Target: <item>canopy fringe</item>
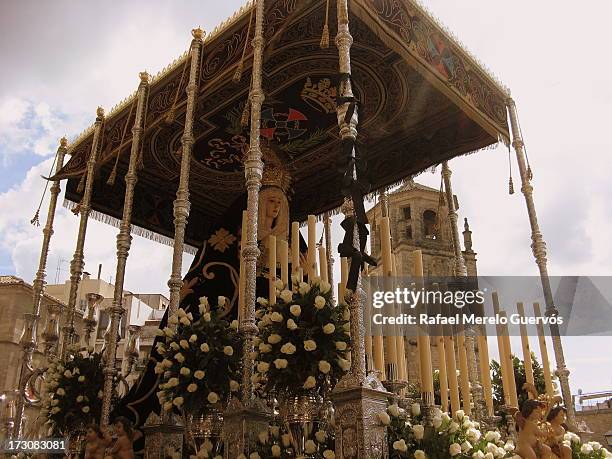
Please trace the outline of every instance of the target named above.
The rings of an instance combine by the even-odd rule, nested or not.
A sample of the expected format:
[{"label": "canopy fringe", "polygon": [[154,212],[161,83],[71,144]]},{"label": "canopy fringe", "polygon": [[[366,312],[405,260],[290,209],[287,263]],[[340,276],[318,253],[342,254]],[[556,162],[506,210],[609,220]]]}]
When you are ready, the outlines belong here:
[{"label": "canopy fringe", "polygon": [[[174,243],[173,239],[142,227],[132,224],[131,226],[130,233],[153,241],[168,246],[173,247]],[[119,228],[121,224],[121,220],[98,211],[90,210],[89,217],[97,221]],[[74,211],[80,204],[68,199],[64,199],[62,206],[72,211]],[[184,252],[192,255],[196,255],[198,249],[188,244],[184,244]]]}]

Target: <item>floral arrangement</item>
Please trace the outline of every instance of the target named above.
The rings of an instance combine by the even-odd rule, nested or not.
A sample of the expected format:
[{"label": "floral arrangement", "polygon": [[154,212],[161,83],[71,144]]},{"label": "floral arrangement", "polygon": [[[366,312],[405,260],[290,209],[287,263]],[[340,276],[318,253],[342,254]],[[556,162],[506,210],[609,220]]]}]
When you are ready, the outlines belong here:
[{"label": "floral arrangement", "polygon": [[457,459],[497,459],[506,458],[521,459],[514,452],[515,447],[512,442],[503,442],[499,431],[489,431],[484,434],[481,433],[479,423],[473,421],[460,410],[452,417],[436,408],[433,415],[433,425],[431,429],[425,429],[419,403],[411,406],[411,416],[403,409],[391,404],[386,411],[378,414],[381,423],[387,427],[389,450],[389,458],[394,459],[406,458],[423,459],[439,459],[451,457]]},{"label": "floral arrangement", "polygon": [[567,432],[564,436],[563,443],[572,449],[572,459],[608,459],[612,458],[612,452],[608,451],[607,449],[603,448],[601,444],[595,441],[592,442],[582,443],[579,436],[571,432]]},{"label": "floral arrangement", "polygon": [[[238,322],[235,320],[230,323],[219,316],[216,310],[211,310],[207,297],[201,297],[199,306],[200,317],[195,320],[192,314],[180,309],[168,319],[169,325],[175,325],[176,329],[168,327],[157,332],[165,337],[165,343],[161,342],[157,343],[157,349],[164,359],[156,365],[155,372],[162,375],[157,396],[165,411],[170,411],[174,407],[183,409],[188,413],[195,414],[213,406],[220,407],[227,402],[232,392],[238,392],[239,386],[243,341],[238,331]],[[217,299],[219,306],[224,306],[226,299],[221,296]]]},{"label": "floral arrangement", "polygon": [[[297,456],[291,445],[291,434],[283,427],[276,424],[270,424],[267,429],[259,433],[256,440],[249,449],[249,451],[239,456],[238,459],[269,459],[273,458],[288,459],[292,459]],[[321,428],[317,430],[312,434],[312,438],[307,439],[305,443],[305,453],[316,459],[335,459],[334,447],[336,441],[331,425],[329,429]]]},{"label": "floral arrangement", "polygon": [[333,305],[331,301],[331,285],[319,278],[314,278],[310,283],[294,282],[292,290],[285,289],[282,281],[277,281],[277,303],[269,305],[267,300],[259,297],[258,302],[262,307],[258,312],[258,335],[255,340],[256,352],[256,371],[254,375],[254,382],[261,387],[263,394],[280,393],[293,393],[307,391],[322,393],[333,388],[337,382],[350,368],[349,354],[350,350],[349,323],[349,312],[346,304]]},{"label": "floral arrangement", "polygon": [[101,413],[101,403],[104,380],[102,354],[94,352],[93,348],[81,348],[73,346],[68,349],[67,358],[63,361],[58,359],[51,362],[44,376],[45,381],[44,386],[45,392],[42,405],[41,414],[47,417],[47,421],[51,426],[52,434],[65,435],[88,424],[99,420]]}]

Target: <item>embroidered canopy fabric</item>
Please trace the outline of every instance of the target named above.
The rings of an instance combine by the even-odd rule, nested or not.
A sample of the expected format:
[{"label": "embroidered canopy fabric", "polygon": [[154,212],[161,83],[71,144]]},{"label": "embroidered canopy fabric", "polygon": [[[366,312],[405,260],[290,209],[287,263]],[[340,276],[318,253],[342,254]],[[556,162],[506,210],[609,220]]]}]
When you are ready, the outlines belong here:
[{"label": "embroidered canopy fabric", "polygon": [[[358,149],[366,157],[373,191],[388,186],[441,162],[508,139],[504,89],[452,40],[423,9],[407,0],[350,0],[350,13],[352,82],[359,104]],[[336,31],[334,2],[329,2],[331,47],[322,50],[319,45],[325,17],[326,0],[267,0],[264,26],[265,40],[263,87],[265,94],[261,131],[264,160],[280,160],[293,177],[292,219],[297,220],[338,207],[342,202],[338,162],[342,156],[336,114],[336,85],[338,81],[338,52],[332,41]],[[248,129],[240,124],[250,85],[251,45],[249,36],[250,7],[244,8],[205,39],[194,127],[195,138],[190,181],[191,209],[185,242],[196,247],[212,222],[245,190],[243,159],[249,146]],[[143,140],[143,164],[135,191],[133,224],[158,235],[172,237],[174,233],[172,206],[178,183],[187,83],[183,71],[189,58],[185,55],[153,80],[150,87]],[[92,198],[92,209],[109,220],[121,218],[133,119],[133,96],[108,115],[104,127]],[[69,179],[66,194],[68,201],[79,202],[82,196],[77,186],[85,171],[93,136],[91,128],[78,138],[71,147],[72,158],[57,177]],[[242,78],[237,84],[232,79],[247,42]],[[117,181],[111,186],[106,183],[118,155]]]}]

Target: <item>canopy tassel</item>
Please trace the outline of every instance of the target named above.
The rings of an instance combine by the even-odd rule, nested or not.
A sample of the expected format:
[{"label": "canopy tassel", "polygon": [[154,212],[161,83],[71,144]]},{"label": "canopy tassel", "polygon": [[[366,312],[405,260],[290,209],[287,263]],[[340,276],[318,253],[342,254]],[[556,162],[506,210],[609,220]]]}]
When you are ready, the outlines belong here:
[{"label": "canopy tassel", "polygon": [[33,218],[30,221],[30,223],[34,226],[38,227],[40,226],[39,213],[39,209],[37,209],[35,214]]},{"label": "canopy tassel", "polygon": [[245,41],[241,57],[235,72],[233,76],[233,83],[239,83],[244,69],[244,60],[250,36],[251,26],[253,16],[253,12],[255,8],[254,3],[251,8],[247,30]]},{"label": "canopy tassel", "polygon": [[77,187],[77,193],[82,193],[84,190],[85,181],[86,177],[86,173],[87,172],[83,173]]},{"label": "canopy tassel", "polygon": [[[48,187],[49,182],[50,181],[46,180],[45,187],[38,206],[34,216],[30,221],[33,226],[40,227],[40,221],[39,216],[41,207]],[[48,176],[51,176],[55,166],[57,159],[58,153],[56,153]],[[65,141],[65,138],[62,140]]]},{"label": "canopy tassel", "polygon": [[511,152],[509,147],[508,151],[509,171],[509,193],[511,196],[515,192],[513,183],[512,174],[511,156]]},{"label": "canopy tassel", "polygon": [[320,43],[320,47],[321,49],[325,49],[329,48],[330,39],[328,23],[329,9],[329,0],[327,0],[326,3],[326,7],[325,22],[323,27],[321,40]]},{"label": "canopy tassel", "polygon": [[[174,123],[176,114],[176,107],[181,87],[183,86],[187,65],[190,59],[187,57],[184,63],[181,78],[179,84],[176,89],[174,100],[172,105],[168,111],[166,116],[165,121],[168,125]],[[191,45],[190,47],[187,56],[191,55]]]}]

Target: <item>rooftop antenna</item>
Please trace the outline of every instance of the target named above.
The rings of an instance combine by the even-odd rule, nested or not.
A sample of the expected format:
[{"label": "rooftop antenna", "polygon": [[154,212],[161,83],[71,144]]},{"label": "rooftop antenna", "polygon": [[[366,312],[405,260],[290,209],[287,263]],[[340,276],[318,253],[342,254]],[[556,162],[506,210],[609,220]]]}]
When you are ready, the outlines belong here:
[{"label": "rooftop antenna", "polygon": [[98,272],[97,279],[101,279],[102,264],[100,263],[98,267]]}]

